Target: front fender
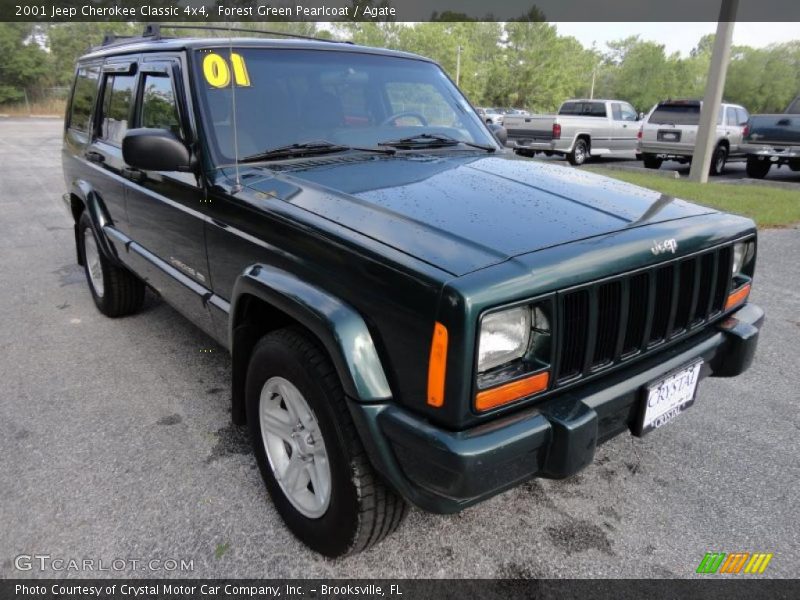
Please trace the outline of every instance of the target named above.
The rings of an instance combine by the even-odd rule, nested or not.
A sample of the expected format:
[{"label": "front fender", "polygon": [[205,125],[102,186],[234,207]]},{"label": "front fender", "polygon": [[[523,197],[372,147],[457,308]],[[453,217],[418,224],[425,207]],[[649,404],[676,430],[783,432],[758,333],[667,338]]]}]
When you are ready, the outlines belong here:
[{"label": "front fender", "polygon": [[254,265],[241,274],[234,285],[229,335],[232,351],[236,355],[234,332],[241,318],[240,312],[241,300],[247,295],[255,296],[293,318],[313,333],[325,347],[333,362],[347,395],[363,402],[384,401],[391,398],[391,390],[371,335],[365,322],[355,309],[343,301],[287,272],[266,265]]},{"label": "front fender", "polygon": [[[99,245],[100,250],[106,258],[116,264],[120,262],[115,248],[108,240],[104,230],[104,226],[113,224],[111,218],[102,200],[88,183],[84,181],[75,181],[71,187],[71,195],[78,198],[83,205],[86,212],[89,216]],[[78,237],[79,233],[77,219],[75,225],[75,232],[77,247],[80,248]]]}]

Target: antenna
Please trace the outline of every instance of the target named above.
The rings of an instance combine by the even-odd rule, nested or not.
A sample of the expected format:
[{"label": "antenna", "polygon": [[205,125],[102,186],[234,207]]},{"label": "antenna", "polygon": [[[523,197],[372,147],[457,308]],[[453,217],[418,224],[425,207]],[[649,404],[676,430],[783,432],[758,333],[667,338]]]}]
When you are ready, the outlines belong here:
[{"label": "antenna", "polygon": [[[234,155],[235,181],[234,185],[231,190],[232,195],[240,192],[243,188],[240,177],[239,160],[238,135],[238,130],[236,104],[236,83],[234,79],[231,79],[232,116],[233,133]],[[229,59],[233,65],[233,51],[232,32],[230,29],[228,38],[229,44]]]}]

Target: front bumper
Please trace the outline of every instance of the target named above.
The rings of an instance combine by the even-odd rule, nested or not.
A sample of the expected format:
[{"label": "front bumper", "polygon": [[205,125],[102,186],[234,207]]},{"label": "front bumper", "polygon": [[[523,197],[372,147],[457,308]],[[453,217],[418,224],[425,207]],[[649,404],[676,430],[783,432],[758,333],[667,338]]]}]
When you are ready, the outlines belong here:
[{"label": "front bumper", "polygon": [[745,371],[752,362],[764,313],[757,305],[747,304],[722,322],[660,353],[584,386],[572,389],[539,405],[465,431],[453,432],[439,428],[403,409],[391,404],[360,404],[350,401],[351,411],[372,462],[388,481],[410,502],[425,510],[440,513],[453,513],[517,485],[533,477],[566,478],[593,462],[596,446],[629,429],[636,421],[640,409],[642,388],[670,371],[701,357],[704,361],[701,376],[735,377]]}]

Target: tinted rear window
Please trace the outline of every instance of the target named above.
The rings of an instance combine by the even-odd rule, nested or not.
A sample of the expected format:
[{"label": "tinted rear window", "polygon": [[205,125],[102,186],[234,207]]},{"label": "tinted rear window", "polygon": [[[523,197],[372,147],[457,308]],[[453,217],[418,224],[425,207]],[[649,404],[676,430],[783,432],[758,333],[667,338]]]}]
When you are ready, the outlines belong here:
[{"label": "tinted rear window", "polygon": [[699,121],[701,108],[699,104],[663,104],[658,106],[649,118],[649,123],[660,124],[683,125],[698,125]]},{"label": "tinted rear window", "polygon": [[786,111],[786,113],[791,114],[800,114],[800,97],[799,97],[793,101],[789,106]]},{"label": "tinted rear window", "polygon": [[599,117],[606,117],[606,110],[605,103],[599,102],[565,102],[561,107],[559,111],[559,115],[573,115]]}]

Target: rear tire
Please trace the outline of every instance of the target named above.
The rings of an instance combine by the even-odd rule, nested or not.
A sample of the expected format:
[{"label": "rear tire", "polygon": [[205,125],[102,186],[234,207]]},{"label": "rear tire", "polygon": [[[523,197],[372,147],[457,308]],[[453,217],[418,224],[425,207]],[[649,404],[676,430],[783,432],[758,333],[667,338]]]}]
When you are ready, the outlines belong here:
[{"label": "rear tire", "polygon": [[532,158],[536,155],[535,151],[520,149],[515,149],[515,153],[520,156],[531,158]]},{"label": "rear tire", "polygon": [[578,139],[575,143],[574,150],[567,155],[567,159],[571,165],[579,166],[585,163],[588,157],[588,145],[584,139]]},{"label": "rear tire", "polygon": [[728,150],[726,146],[720,143],[715,149],[712,158],[711,164],[709,170],[710,175],[716,176],[717,175],[721,175],[724,171],[728,154]]},{"label": "rear tire", "polygon": [[768,160],[761,160],[755,156],[748,156],[746,166],[746,172],[749,178],[762,179],[767,175],[771,168],[771,162]]},{"label": "rear tire", "polygon": [[642,153],[642,158],[645,168],[652,169],[658,169],[662,166],[663,159],[654,154],[646,153]]},{"label": "rear tire", "polygon": [[78,227],[79,252],[81,256],[88,285],[96,306],[104,315],[113,318],[129,315],[139,311],[144,302],[145,288],[144,283],[126,268],[112,264],[102,252],[89,215],[84,211],[79,218]]},{"label": "rear tire", "polygon": [[[286,328],[267,334],[255,346],[249,364],[246,383],[246,410],[253,447],[264,482],[277,510],[292,533],[310,548],[328,557],[336,557],[359,552],[377,543],[397,529],[408,509],[404,500],[385,484],[372,468],[352,421],[340,381],[329,358],[302,329]],[[290,467],[293,457],[299,461],[300,476],[292,477]],[[329,484],[315,486],[314,481],[325,482],[327,474]]]}]

